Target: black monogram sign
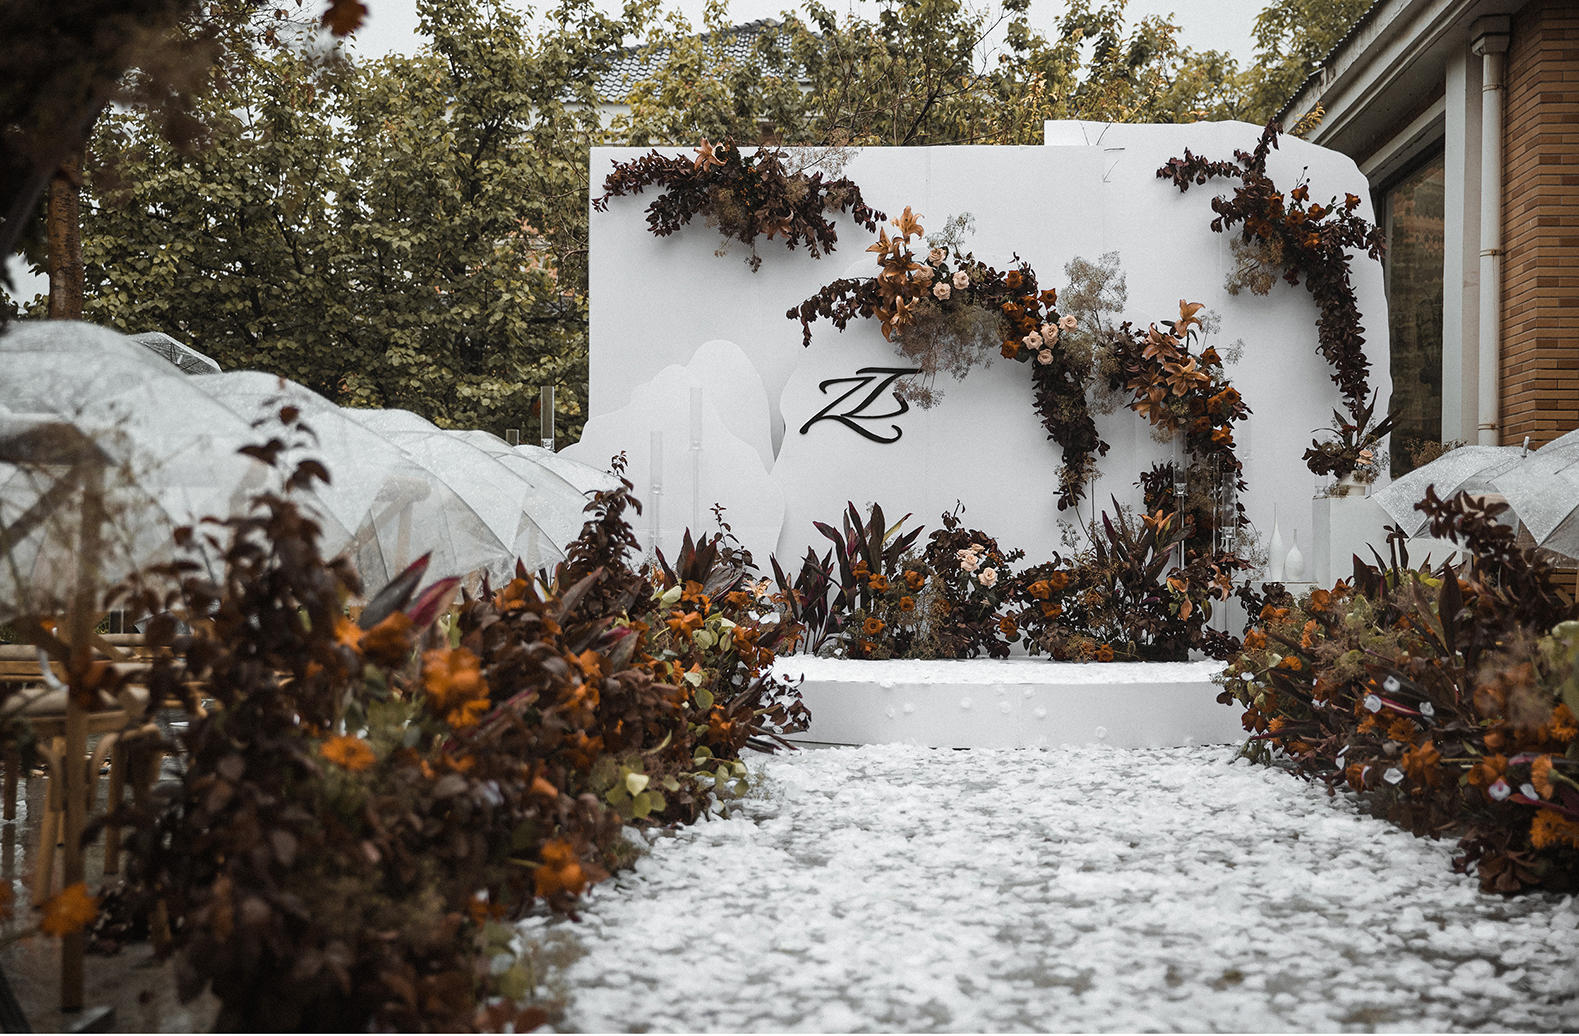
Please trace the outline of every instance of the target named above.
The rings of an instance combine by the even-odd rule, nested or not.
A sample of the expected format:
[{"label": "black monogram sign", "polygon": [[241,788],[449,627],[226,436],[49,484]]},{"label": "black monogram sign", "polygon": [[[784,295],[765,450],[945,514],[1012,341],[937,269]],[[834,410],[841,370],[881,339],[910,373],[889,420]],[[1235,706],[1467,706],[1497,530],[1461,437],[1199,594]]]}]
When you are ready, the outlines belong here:
[{"label": "black monogram sign", "polygon": [[829,420],[838,422],[871,441],[886,444],[898,441],[903,433],[897,424],[890,425],[892,435],[881,434],[866,427],[862,422],[884,421],[904,415],[910,408],[907,401],[895,395],[890,396],[898,408],[882,413],[874,413],[869,410],[896,380],[907,375],[920,373],[919,369],[908,368],[862,367],[851,377],[829,379],[819,383],[819,390],[826,395],[831,386],[845,384],[851,385],[800,427],[800,434],[807,434],[810,427],[820,421]]}]

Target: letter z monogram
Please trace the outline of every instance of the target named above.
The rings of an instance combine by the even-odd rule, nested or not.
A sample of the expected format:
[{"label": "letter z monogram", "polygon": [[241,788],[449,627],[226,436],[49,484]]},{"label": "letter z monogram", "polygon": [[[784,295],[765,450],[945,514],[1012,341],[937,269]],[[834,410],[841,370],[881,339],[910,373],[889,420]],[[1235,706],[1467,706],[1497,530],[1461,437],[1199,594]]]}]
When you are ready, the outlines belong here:
[{"label": "letter z monogram", "polygon": [[[854,383],[800,427],[800,434],[807,434],[811,426],[822,420],[832,420],[842,424],[871,441],[886,444],[898,441],[903,433],[897,424],[891,425],[892,435],[879,434],[865,427],[859,422],[888,420],[905,414],[910,409],[907,401],[897,396],[893,397],[898,408],[884,413],[873,413],[867,411],[896,380],[907,375],[920,373],[920,369],[900,368],[862,367],[851,377],[828,379],[819,383],[819,390],[826,395],[831,385]],[[856,403],[836,413],[836,409],[862,391],[870,388]]]}]

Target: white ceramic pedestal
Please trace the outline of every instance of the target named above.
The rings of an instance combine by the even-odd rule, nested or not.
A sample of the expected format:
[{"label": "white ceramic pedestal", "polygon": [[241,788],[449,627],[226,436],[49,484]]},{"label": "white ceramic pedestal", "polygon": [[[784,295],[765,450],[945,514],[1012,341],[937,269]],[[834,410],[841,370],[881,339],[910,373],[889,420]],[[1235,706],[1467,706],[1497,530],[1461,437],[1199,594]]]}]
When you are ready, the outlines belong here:
[{"label": "white ceramic pedestal", "polygon": [[941,747],[976,748],[1045,747],[1103,742],[1117,747],[1160,747],[1242,742],[1241,709],[1214,701],[1221,688],[1212,682],[1222,663],[1057,663],[1038,658],[860,661],[791,656],[778,659],[774,670],[786,677],[805,676],[801,694],[812,715],[811,727],[798,741],[837,744],[910,743]]},{"label": "white ceramic pedestal", "polygon": [[1387,554],[1385,529],[1391,519],[1376,502],[1367,496],[1351,495],[1339,497],[1316,497],[1312,503],[1312,538],[1310,555],[1306,567],[1308,576],[1319,586],[1330,587],[1336,579],[1347,579],[1353,574],[1352,557],[1357,555],[1368,562],[1373,561],[1369,547],[1374,545],[1384,558]]}]

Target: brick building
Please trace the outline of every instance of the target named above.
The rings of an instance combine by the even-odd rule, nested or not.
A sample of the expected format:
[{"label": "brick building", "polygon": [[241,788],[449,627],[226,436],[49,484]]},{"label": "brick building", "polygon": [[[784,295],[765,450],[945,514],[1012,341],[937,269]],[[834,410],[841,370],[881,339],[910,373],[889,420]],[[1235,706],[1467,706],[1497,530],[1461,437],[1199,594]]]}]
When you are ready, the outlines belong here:
[{"label": "brick building", "polygon": [[1545,442],[1579,425],[1579,0],[1377,0],[1283,109],[1285,123],[1321,104],[1326,114],[1309,139],[1352,156],[1369,178],[1391,248],[1386,264],[1394,401],[1404,411],[1401,436],[1489,443]]}]

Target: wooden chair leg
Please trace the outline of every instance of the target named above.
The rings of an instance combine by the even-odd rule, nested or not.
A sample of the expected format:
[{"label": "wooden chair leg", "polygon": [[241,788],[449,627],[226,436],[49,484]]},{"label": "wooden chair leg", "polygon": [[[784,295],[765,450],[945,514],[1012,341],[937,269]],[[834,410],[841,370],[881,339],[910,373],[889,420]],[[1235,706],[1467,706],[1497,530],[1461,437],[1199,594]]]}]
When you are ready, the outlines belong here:
[{"label": "wooden chair leg", "polygon": [[63,765],[65,753],[64,739],[55,738],[38,746],[38,751],[44,758],[48,770],[43,818],[40,826],[37,858],[35,863],[34,890],[34,905],[42,905],[56,890],[55,864],[57,846],[64,834],[65,786]]},{"label": "wooden chair leg", "polygon": [[[106,813],[112,813],[123,804],[129,753],[125,741],[117,737],[110,756],[110,769],[106,809]],[[121,845],[121,826],[113,822],[106,825],[105,834],[103,873],[109,875],[118,874]]]},{"label": "wooden chair leg", "polygon": [[9,822],[16,820],[21,764],[21,756],[18,750],[12,748],[5,751],[3,761],[4,771],[4,820]]}]

